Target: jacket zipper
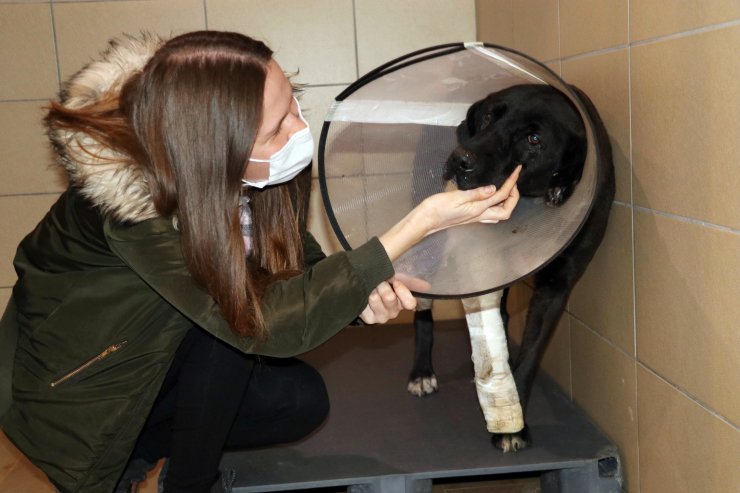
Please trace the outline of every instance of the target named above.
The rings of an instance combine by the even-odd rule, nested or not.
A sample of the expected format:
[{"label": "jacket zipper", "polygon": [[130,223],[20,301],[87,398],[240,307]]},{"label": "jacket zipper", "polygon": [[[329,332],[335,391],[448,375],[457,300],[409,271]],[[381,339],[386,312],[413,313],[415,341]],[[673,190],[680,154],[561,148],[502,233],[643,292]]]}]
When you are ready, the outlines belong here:
[{"label": "jacket zipper", "polygon": [[54,387],[64,382],[78,374],[97,362],[101,361],[117,351],[126,345],[129,342],[125,340],[119,343],[115,344],[108,347],[96,356],[90,359],[61,377],[51,382],[50,387]]}]

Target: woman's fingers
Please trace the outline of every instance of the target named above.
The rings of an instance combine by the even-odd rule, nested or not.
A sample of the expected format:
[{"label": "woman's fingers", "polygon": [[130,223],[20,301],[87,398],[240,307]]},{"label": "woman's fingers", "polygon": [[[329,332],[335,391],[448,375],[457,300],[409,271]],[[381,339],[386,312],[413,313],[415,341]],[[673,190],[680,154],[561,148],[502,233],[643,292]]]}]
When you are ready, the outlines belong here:
[{"label": "woman's fingers", "polygon": [[508,220],[511,216],[519,200],[520,195],[517,187],[514,187],[511,191],[510,195],[502,202],[485,210],[478,219],[479,222],[488,223],[496,223],[502,220]]},{"label": "woman's fingers", "polygon": [[414,310],[416,307],[416,299],[404,282],[394,276],[390,282],[393,289],[400,303],[402,308],[406,310]]},{"label": "woman's fingers", "polygon": [[361,314],[362,320],[369,324],[383,323],[397,316],[401,309],[401,304],[389,283],[384,281],[379,284],[371,293],[368,299],[368,304]]},{"label": "woman's fingers", "polygon": [[423,279],[414,277],[403,273],[396,273],[392,279],[395,281],[400,281],[404,286],[411,290],[418,292],[425,292],[431,289],[431,284]]},{"label": "woman's fingers", "polygon": [[389,282],[385,281],[379,284],[371,293],[368,299],[368,304],[359,316],[366,323],[371,324],[384,323],[398,316],[402,309],[413,310],[416,305],[416,299],[404,283],[396,279],[391,279]]},{"label": "woman's fingers", "polygon": [[504,182],[499,190],[498,189],[491,198],[496,200],[495,204],[504,201],[509,198],[516,185],[522,166],[518,165],[509,177]]}]

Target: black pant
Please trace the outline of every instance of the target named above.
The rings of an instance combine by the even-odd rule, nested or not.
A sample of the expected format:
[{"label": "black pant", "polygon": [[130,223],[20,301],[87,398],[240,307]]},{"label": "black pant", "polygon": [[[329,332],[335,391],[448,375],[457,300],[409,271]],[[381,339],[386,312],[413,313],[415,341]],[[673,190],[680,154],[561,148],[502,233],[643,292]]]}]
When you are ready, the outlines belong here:
[{"label": "black pant", "polygon": [[323,380],[315,369],[296,359],[281,359],[244,355],[198,327],[193,327],[185,337],[177,352],[135,448],[132,458],[142,458],[152,462],[162,457],[170,458],[165,484],[166,492],[204,492],[219,477],[218,467],[224,449],[245,449],[295,441],[307,435],[321,424],[328,414],[329,402]]}]

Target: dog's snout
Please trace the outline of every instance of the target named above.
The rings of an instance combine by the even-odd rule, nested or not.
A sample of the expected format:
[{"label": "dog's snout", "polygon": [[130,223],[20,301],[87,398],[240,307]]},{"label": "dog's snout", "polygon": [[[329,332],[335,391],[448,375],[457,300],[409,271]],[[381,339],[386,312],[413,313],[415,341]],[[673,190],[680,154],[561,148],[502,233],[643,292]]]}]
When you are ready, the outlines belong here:
[{"label": "dog's snout", "polygon": [[475,157],[471,151],[462,147],[459,147],[454,151],[453,156],[458,169],[464,172],[468,173],[473,171],[475,163]]}]

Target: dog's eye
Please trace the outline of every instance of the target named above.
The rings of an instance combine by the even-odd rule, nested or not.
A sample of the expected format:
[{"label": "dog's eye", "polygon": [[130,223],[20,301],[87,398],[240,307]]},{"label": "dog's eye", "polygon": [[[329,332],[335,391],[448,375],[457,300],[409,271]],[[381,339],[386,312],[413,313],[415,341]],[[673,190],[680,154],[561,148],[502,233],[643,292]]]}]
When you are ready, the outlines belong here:
[{"label": "dog's eye", "polygon": [[530,145],[537,146],[541,144],[541,139],[540,135],[535,133],[536,134],[532,134],[528,135],[527,139]]}]

